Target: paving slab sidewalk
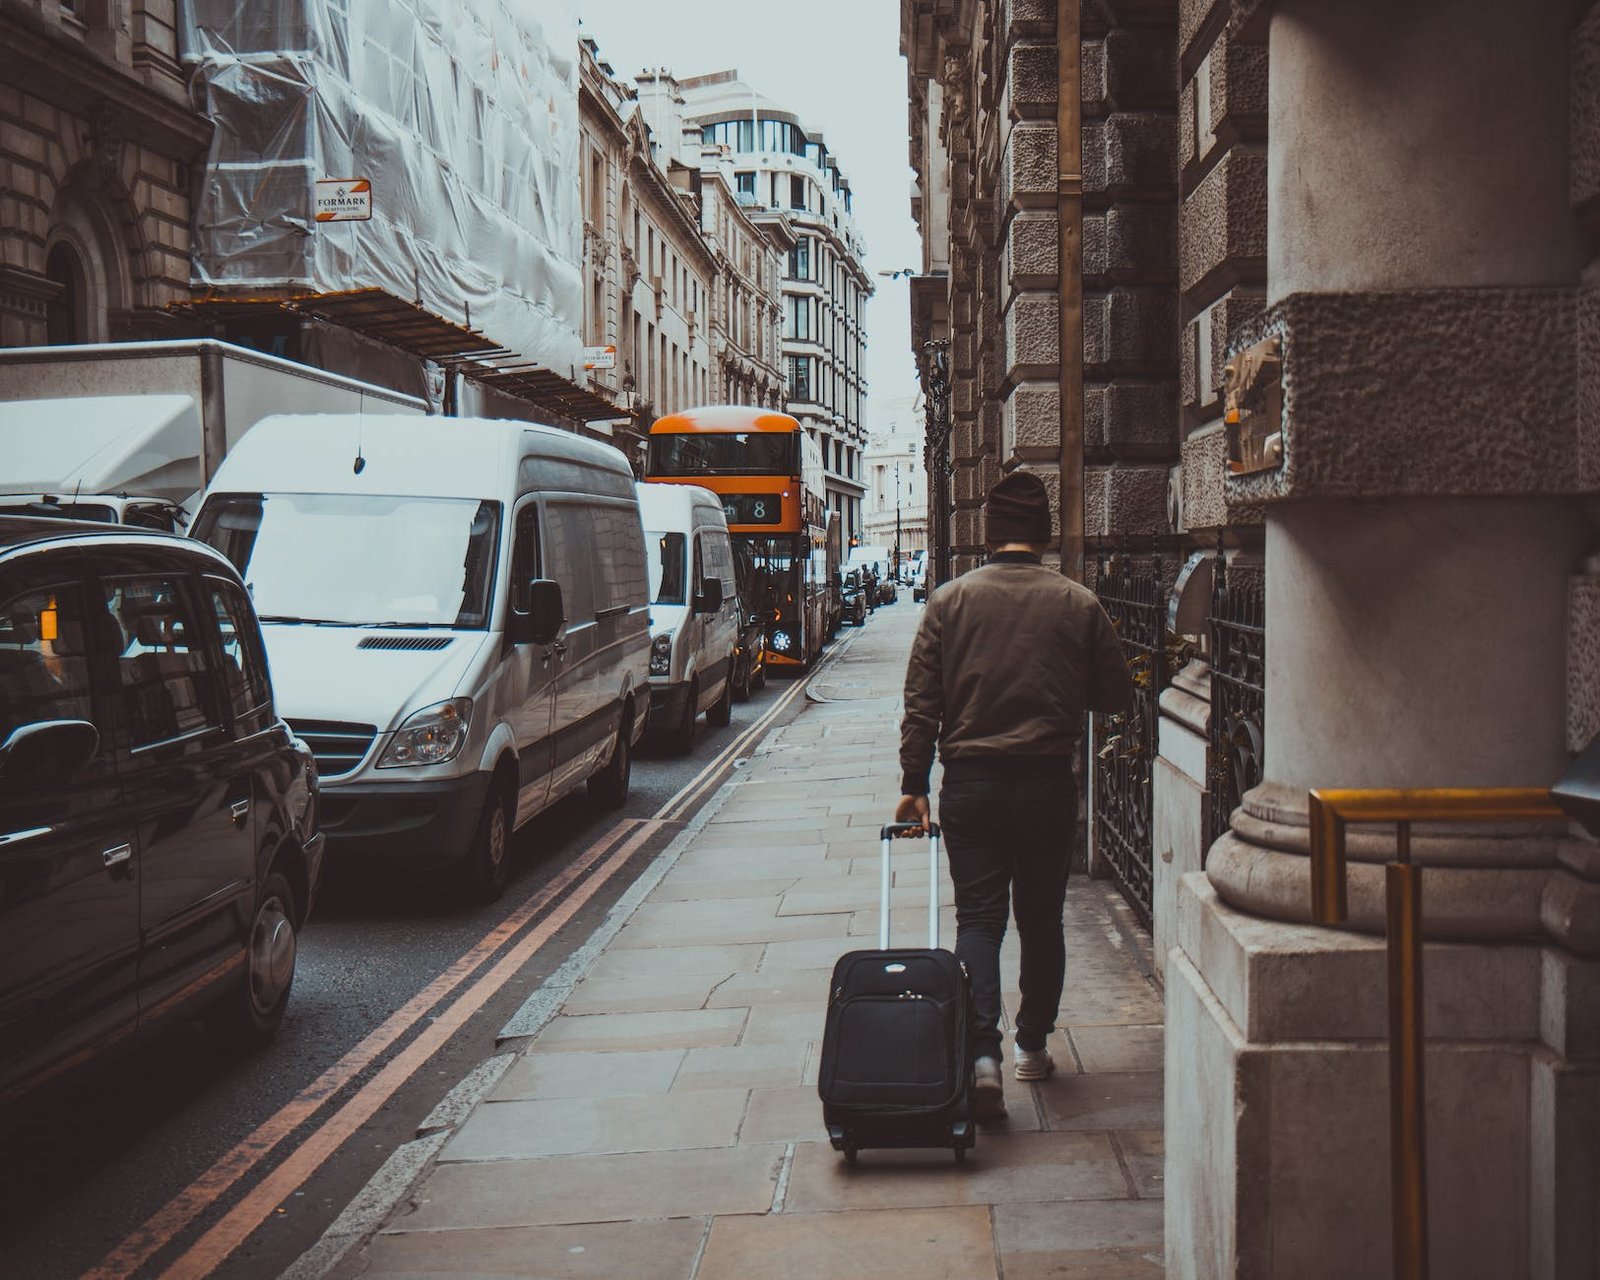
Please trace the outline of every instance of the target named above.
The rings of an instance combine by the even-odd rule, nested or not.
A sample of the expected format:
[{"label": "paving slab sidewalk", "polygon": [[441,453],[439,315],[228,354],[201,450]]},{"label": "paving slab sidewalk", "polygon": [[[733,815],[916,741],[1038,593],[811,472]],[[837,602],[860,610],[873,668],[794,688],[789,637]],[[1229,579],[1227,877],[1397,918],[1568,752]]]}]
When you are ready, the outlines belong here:
[{"label": "paving slab sidewalk", "polygon": [[[810,1280],[1144,1279],[1162,1276],[1162,1003],[1152,980],[1148,940],[1110,885],[1074,876],[1067,902],[1068,978],[1060,1028],[1051,1039],[1058,1075],[1035,1085],[1018,1084],[1007,1074],[1008,1119],[985,1127],[965,1165],[946,1152],[867,1152],[851,1167],[826,1143],[815,1086],[828,971],[841,951],[873,943],[877,929],[878,830],[898,797],[898,714],[905,659],[920,609],[906,602],[882,609],[815,683],[804,712],[760,746],[726,800],[485,1099],[457,1129],[375,1236],[336,1269],[339,1276],[519,1276],[691,1280],[802,1276]],[[926,858],[916,851],[894,856],[896,940],[919,946],[926,920]],[[1004,950],[1007,1012],[1016,1010],[1014,933]],[[943,942],[954,942],[952,895],[943,872]]]}]

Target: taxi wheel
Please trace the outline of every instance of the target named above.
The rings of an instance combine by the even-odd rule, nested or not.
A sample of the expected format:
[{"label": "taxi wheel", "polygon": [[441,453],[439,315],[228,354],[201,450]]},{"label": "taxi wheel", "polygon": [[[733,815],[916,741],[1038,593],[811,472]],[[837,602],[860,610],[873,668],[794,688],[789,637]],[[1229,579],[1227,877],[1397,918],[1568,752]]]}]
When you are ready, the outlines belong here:
[{"label": "taxi wheel", "polygon": [[246,946],[245,974],[207,1019],[211,1032],[237,1048],[257,1048],[272,1040],[284,1017],[294,981],[297,952],[296,904],[293,892],[285,876],[273,869],[261,884]]}]

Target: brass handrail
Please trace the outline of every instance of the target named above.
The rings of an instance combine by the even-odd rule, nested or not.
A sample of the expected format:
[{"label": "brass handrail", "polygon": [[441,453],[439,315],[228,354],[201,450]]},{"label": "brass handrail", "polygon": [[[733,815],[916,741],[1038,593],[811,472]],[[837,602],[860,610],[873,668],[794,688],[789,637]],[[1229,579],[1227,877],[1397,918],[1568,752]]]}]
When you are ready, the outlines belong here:
[{"label": "brass handrail", "polygon": [[1429,789],[1327,789],[1310,791],[1310,830],[1313,918],[1319,924],[1336,925],[1348,918],[1346,830],[1347,823],[1395,822],[1397,830],[1397,859],[1385,865],[1390,1075],[1391,1191],[1393,1210],[1394,1280],[1426,1280],[1428,1273],[1424,1107],[1424,1038],[1421,868],[1410,861],[1410,827],[1416,821],[1461,822],[1565,821],[1567,816],[1544,788]]}]

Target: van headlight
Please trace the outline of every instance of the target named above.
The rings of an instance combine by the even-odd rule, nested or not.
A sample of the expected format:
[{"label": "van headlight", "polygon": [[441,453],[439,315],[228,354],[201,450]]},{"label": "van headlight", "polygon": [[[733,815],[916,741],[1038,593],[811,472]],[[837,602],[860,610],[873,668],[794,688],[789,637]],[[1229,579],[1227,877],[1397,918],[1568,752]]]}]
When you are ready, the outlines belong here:
[{"label": "van headlight", "polygon": [[378,762],[378,768],[438,764],[448,762],[459,753],[467,738],[473,704],[471,698],[461,697],[424,708],[412,714],[394,734]]},{"label": "van headlight", "polygon": [[670,634],[664,633],[654,638],[651,647],[649,665],[649,674],[653,676],[658,675],[666,675],[670,673],[672,642]]}]

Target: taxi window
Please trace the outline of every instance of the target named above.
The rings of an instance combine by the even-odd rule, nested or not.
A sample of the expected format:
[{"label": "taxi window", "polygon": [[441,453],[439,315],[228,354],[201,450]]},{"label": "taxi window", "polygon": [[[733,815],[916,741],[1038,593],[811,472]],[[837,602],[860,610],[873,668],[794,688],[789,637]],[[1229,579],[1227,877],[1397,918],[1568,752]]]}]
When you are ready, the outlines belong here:
[{"label": "taxi window", "polygon": [[114,650],[124,717],[124,747],[134,750],[185,737],[221,723],[200,629],[188,594],[177,576],[150,576],[106,581],[103,586],[106,609],[115,625]]},{"label": "taxi window", "polygon": [[0,743],[19,726],[36,722],[65,719],[91,720],[90,673],[81,593],[78,584],[63,584],[19,594],[0,604]]},{"label": "taxi window", "polygon": [[230,705],[240,734],[256,732],[271,725],[269,683],[256,625],[242,591],[233,583],[218,579],[206,578],[206,589],[219,633],[224,694]]}]

